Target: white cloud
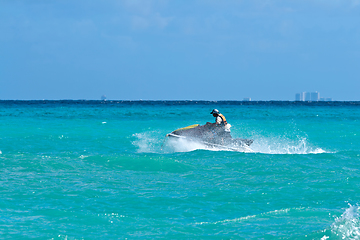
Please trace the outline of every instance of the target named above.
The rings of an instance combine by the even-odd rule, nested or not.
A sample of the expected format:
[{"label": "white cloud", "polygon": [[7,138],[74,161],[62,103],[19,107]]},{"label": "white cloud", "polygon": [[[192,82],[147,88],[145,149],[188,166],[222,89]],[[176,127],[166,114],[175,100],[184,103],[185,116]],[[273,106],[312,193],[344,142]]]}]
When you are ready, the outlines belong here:
[{"label": "white cloud", "polygon": [[97,28],[93,21],[89,19],[81,19],[83,20],[75,21],[74,26],[77,33],[86,34],[93,33],[91,32],[97,31]]},{"label": "white cloud", "polygon": [[151,14],[152,10],[152,1],[136,0],[125,0],[121,2],[123,3],[123,5],[127,10],[135,13],[141,15],[147,15]]},{"label": "white cloud", "polygon": [[150,15],[144,16],[135,15],[131,17],[131,19],[132,27],[135,29],[145,29],[151,27],[159,28],[162,29],[168,26],[171,21],[174,18],[168,17],[163,17],[159,14],[161,13],[155,13]]},{"label": "white cloud", "polygon": [[360,0],[352,0],[351,3],[352,1],[352,6],[355,7],[356,7],[360,6]]},{"label": "white cloud", "polygon": [[143,0],[125,0],[122,5],[128,13],[128,17],[132,20],[130,20],[132,28],[137,30],[141,29],[145,29],[153,27],[162,29],[167,27],[170,23],[174,17],[169,17],[161,12],[166,12],[167,0],[154,1],[150,0],[145,1]]},{"label": "white cloud", "polygon": [[133,28],[138,29],[144,29],[148,27],[149,27],[150,23],[147,19],[141,16],[132,16],[131,20],[132,26]]},{"label": "white cloud", "polygon": [[103,32],[102,37],[116,44],[117,46],[128,49],[135,49],[137,46],[136,41],[135,43],[134,39],[130,36],[114,35],[104,34]]},{"label": "white cloud", "polygon": [[154,23],[156,24],[154,25],[160,28],[164,28],[167,27],[170,23],[172,21],[173,17],[163,17],[159,14],[161,13],[156,13],[155,15],[154,13],[153,20]]}]

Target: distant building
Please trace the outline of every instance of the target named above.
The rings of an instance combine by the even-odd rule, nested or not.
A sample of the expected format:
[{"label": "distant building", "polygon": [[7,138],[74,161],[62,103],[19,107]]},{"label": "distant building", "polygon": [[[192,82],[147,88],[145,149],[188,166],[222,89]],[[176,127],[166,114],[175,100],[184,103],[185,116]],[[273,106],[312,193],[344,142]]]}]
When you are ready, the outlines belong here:
[{"label": "distant building", "polygon": [[295,101],[304,101],[305,97],[304,96],[304,92],[300,92],[302,93],[297,93],[295,96]]},{"label": "distant building", "polygon": [[318,92],[303,92],[299,93],[296,93],[295,96],[295,101],[319,101],[320,99],[320,93]]},{"label": "distant building", "polygon": [[106,101],[106,95],[102,95],[101,98],[102,101]]},{"label": "distant building", "polygon": [[319,101],[327,101],[325,102],[333,101],[332,98],[326,98],[322,97],[322,99],[321,97]]},{"label": "distant building", "polygon": [[319,101],[320,97],[320,94],[317,92],[313,92],[311,93],[310,94],[311,99],[310,97],[311,100],[309,101]]},{"label": "distant building", "polygon": [[243,101],[251,101],[251,98],[243,98]]}]

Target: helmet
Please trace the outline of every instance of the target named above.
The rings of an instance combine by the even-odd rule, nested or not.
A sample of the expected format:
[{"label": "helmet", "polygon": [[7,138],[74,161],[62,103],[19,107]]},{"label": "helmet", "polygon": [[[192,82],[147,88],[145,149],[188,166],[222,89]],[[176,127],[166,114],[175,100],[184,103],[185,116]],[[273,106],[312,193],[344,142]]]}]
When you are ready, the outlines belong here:
[{"label": "helmet", "polygon": [[219,114],[220,113],[219,110],[215,109],[214,108],[210,114]]}]

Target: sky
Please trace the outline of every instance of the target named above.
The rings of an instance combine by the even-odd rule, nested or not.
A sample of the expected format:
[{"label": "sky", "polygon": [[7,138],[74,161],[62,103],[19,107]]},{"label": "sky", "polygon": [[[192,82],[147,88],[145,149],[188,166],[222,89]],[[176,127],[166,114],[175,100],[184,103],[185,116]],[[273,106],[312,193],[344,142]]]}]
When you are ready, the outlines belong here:
[{"label": "sky", "polygon": [[360,0],[190,0],[14,0],[0,0],[0,100],[80,99],[99,100],[103,94],[110,100],[242,100],[247,97],[256,100],[295,100],[295,93],[319,91],[321,97],[329,97],[339,101],[360,101]]}]

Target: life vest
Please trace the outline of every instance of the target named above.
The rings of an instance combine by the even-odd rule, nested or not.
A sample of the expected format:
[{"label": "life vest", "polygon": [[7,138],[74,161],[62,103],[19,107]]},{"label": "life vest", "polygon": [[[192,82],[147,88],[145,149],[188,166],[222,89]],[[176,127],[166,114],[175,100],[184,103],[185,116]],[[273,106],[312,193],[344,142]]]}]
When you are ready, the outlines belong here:
[{"label": "life vest", "polygon": [[222,124],[224,124],[224,126],[228,124],[227,123],[225,116],[220,113],[219,112],[218,116],[221,117],[222,121]]}]

